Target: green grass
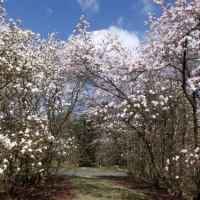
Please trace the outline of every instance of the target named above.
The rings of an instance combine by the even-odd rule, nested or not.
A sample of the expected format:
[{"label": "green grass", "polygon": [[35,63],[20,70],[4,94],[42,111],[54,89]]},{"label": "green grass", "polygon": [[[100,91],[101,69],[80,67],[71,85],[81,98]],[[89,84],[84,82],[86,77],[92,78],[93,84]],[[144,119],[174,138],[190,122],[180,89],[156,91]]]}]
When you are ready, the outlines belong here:
[{"label": "green grass", "polygon": [[61,165],[60,170],[70,170],[85,171],[91,172],[96,171],[100,171],[100,172],[104,171],[117,172],[115,171],[120,172],[124,172],[125,170],[121,168],[110,167],[106,168],[92,167],[68,167],[62,166]]},{"label": "green grass", "polygon": [[126,200],[124,199],[131,200],[150,200],[150,198],[145,195],[140,193],[133,190],[128,189],[119,185],[110,182],[105,178],[107,177],[99,176],[87,176],[89,177],[83,176],[75,176],[70,179],[71,183],[77,188],[79,192],[77,198],[73,200]]},{"label": "green grass", "polygon": [[124,170],[120,168],[108,167],[110,168],[105,168],[91,167],[76,167],[75,170],[82,171],[109,171],[113,172],[120,171],[118,172],[123,171],[124,171]]}]

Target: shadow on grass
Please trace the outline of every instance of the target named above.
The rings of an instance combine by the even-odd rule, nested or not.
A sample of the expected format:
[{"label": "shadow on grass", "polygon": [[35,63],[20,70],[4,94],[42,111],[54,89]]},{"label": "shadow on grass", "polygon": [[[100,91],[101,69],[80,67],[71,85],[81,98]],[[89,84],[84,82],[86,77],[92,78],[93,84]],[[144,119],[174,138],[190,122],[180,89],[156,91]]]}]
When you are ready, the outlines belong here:
[{"label": "shadow on grass", "polygon": [[136,200],[147,200],[151,199],[149,198],[143,194],[140,193],[112,183],[107,180],[106,177],[102,176],[92,176],[88,177],[74,176],[70,181],[79,191],[79,195],[76,200],[96,200],[94,199],[102,200],[113,199],[118,200],[129,199]]}]

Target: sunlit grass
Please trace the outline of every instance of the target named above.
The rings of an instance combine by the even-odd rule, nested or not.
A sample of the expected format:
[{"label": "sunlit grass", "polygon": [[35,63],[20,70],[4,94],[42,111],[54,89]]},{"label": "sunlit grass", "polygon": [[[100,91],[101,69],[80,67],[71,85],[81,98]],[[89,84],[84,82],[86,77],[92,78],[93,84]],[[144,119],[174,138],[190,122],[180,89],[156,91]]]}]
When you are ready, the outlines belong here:
[{"label": "sunlit grass", "polygon": [[114,167],[110,167],[106,168],[100,167],[102,168],[96,167],[76,167],[75,170],[82,171],[109,171],[113,172],[120,171],[118,172],[123,171],[125,170],[120,168]]},{"label": "sunlit grass", "polygon": [[133,200],[150,200],[150,198],[145,195],[135,191],[126,188],[110,182],[105,178],[107,177],[99,176],[88,176],[83,177],[75,176],[71,178],[70,182],[77,188],[79,192],[77,198],[74,200],[113,200],[122,200],[126,199]]},{"label": "sunlit grass", "polygon": [[98,171],[102,172],[102,171],[117,172],[124,172],[125,170],[125,169],[117,167],[106,167],[108,168],[100,167],[72,167],[71,165],[71,167],[63,165],[61,165],[60,168],[60,170],[67,170],[65,171],[70,170],[85,171],[91,172]]}]

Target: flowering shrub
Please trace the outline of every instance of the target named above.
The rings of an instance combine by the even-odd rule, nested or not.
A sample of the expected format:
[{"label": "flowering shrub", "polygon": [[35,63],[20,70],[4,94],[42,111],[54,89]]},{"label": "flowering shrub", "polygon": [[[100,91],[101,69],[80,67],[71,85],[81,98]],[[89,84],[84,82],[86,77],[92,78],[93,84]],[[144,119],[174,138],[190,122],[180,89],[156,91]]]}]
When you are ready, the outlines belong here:
[{"label": "flowering shrub", "polygon": [[[182,179],[194,179],[192,180],[197,181],[199,180],[195,177],[198,177],[199,175],[200,158],[199,153],[200,148],[198,147],[193,150],[189,149],[183,149],[175,156],[170,159],[167,159],[165,169],[166,171],[172,179],[177,179],[180,185]],[[177,166],[175,168],[175,170],[173,166]]]},{"label": "flowering shrub", "polygon": [[61,54],[63,43],[55,39],[56,33],[50,34],[47,40],[42,39],[36,34],[29,30],[23,30],[20,26],[20,20],[16,22],[10,18],[7,22],[5,10],[1,6],[1,16],[3,28],[0,32],[0,127],[0,171],[3,182],[2,185],[8,194],[13,194],[20,188],[26,188],[38,183],[49,175],[53,169],[52,164],[57,167],[61,161],[65,160],[71,152],[74,145],[74,140],[68,131],[65,130],[66,124],[72,112],[76,105],[81,86],[77,86],[76,82],[71,79],[62,69],[61,64]]}]

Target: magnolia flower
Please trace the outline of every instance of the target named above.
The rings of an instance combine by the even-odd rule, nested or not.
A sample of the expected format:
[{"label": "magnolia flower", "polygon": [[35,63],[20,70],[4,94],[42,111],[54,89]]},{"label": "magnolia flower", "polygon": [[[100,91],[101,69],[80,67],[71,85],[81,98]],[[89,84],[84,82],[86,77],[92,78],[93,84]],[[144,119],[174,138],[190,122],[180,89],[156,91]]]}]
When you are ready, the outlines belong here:
[{"label": "magnolia flower", "polygon": [[42,151],[42,149],[36,149],[36,151],[41,153]]},{"label": "magnolia flower", "polygon": [[25,153],[25,149],[24,148],[20,151],[24,154]]},{"label": "magnolia flower", "polygon": [[165,170],[168,171],[169,169],[168,165],[167,167],[166,165]]},{"label": "magnolia flower", "polygon": [[159,102],[155,101],[150,102],[155,106],[159,105],[158,104],[158,103]]},{"label": "magnolia flower", "polygon": [[152,90],[149,90],[149,93],[154,94],[156,93]]},{"label": "magnolia flower", "polygon": [[33,93],[38,93],[40,90],[37,88],[33,88],[31,89]]},{"label": "magnolia flower", "polygon": [[30,129],[28,128],[26,128],[25,132],[26,134],[30,132]]},{"label": "magnolia flower", "polygon": [[182,148],[181,153],[187,153],[187,149],[183,149]]},{"label": "magnolia flower", "polygon": [[195,153],[199,152],[199,148],[200,149],[198,146],[194,151]]},{"label": "magnolia flower", "polygon": [[169,159],[166,160],[168,166],[170,163]]},{"label": "magnolia flower", "polygon": [[156,119],[156,115],[152,115],[152,118],[155,119]]},{"label": "magnolia flower", "polygon": [[3,160],[4,163],[8,163],[8,161],[5,157]]},{"label": "magnolia flower", "polygon": [[175,158],[172,158],[177,161],[179,160],[179,156],[175,156]]},{"label": "magnolia flower", "polygon": [[40,169],[39,171],[40,173],[44,171],[44,169]]}]

